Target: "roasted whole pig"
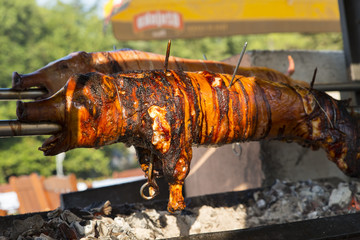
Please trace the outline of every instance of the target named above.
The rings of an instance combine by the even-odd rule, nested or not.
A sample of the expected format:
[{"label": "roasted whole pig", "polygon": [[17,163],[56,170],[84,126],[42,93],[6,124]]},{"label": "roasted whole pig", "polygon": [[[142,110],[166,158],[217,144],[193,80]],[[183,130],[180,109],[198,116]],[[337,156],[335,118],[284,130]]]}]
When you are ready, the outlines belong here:
[{"label": "roasted whole pig", "polygon": [[[51,96],[64,86],[71,75],[92,72],[100,72],[106,74],[112,74],[126,71],[139,70],[145,70],[164,69],[165,56],[163,55],[134,50],[126,49],[106,52],[97,52],[87,53],[83,51],[72,53],[65,57],[50,63],[44,67],[32,73],[24,74],[13,73],[12,80],[12,89],[22,90],[34,87],[44,87],[49,93],[43,97]],[[195,71],[206,70],[212,72],[233,74],[234,70],[234,66],[232,65],[214,61],[185,59],[176,57],[169,57],[168,69],[187,71]],[[247,76],[256,76],[264,79],[291,84],[294,82],[286,75],[274,70],[263,67],[240,67],[236,74]],[[297,84],[305,84],[298,81]]]},{"label": "roasted whole pig", "polygon": [[169,212],[184,209],[185,205],[182,193],[182,186],[189,171],[193,145],[213,145],[217,146],[230,143],[266,139],[293,141],[315,148],[323,148],[331,161],[335,162],[342,171],[351,176],[360,176],[358,132],[356,124],[348,113],[344,102],[335,100],[326,94],[306,87],[271,81],[255,77],[236,76],[230,88],[231,75],[210,73],[206,71],[197,72],[170,71],[138,71],[108,75],[93,73],[72,76],[64,87],[51,98],[30,102],[18,102],[17,114],[20,121],[29,122],[49,121],[63,125],[62,131],[47,139],[40,149],[47,155],[54,155],[74,148],[85,147],[97,148],[104,145],[120,142],[135,146],[143,169],[146,170],[150,160],[154,162],[154,175],[164,175],[169,183],[170,193],[168,208]]}]

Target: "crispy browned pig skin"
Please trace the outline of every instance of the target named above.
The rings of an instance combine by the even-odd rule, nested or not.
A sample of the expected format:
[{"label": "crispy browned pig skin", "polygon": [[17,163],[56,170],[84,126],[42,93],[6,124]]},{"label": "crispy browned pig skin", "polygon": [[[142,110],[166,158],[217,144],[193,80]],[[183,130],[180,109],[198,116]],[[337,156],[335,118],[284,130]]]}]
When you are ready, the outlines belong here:
[{"label": "crispy browned pig skin", "polygon": [[[165,56],[157,54],[134,50],[117,50],[119,51],[99,52],[95,52],[89,53],[83,52],[76,52],[72,53],[67,56],[50,63],[44,67],[32,73],[24,74],[13,73],[12,80],[13,88],[21,90],[27,89],[33,87],[41,87],[46,89],[49,93],[43,97],[45,98],[52,95],[65,85],[71,75],[98,71],[105,74],[110,74],[135,70],[145,70],[164,69]],[[196,60],[173,57],[169,57],[168,69],[187,71],[200,71],[204,70],[212,72],[233,74],[234,66],[220,62],[203,60]],[[290,84],[294,82],[286,75],[274,70],[262,67],[240,67],[236,74],[247,76],[255,76],[273,81],[284,82]],[[302,82],[296,84],[307,84]]]},{"label": "crispy browned pig skin", "polygon": [[323,148],[331,161],[335,162],[342,171],[351,176],[359,176],[360,170],[357,126],[348,113],[343,103],[332,98],[325,93],[299,86],[293,86],[253,77],[236,76],[232,86],[228,88],[231,76],[226,74],[212,74],[208,72],[183,72],[171,70],[165,73],[161,71],[143,71],[106,75],[99,73],[92,73],[72,76],[63,89],[49,99],[25,103],[19,101],[17,112],[19,120],[29,122],[50,121],[63,125],[62,131],[47,139],[41,148],[45,155],[53,155],[79,147],[97,147],[118,142],[122,142],[136,147],[143,170],[147,171],[147,165],[151,154],[155,155],[155,173],[159,175],[163,174],[169,183],[170,191],[168,210],[171,212],[185,208],[182,190],[184,180],[189,171],[193,145],[221,145],[229,143],[267,139],[287,140],[310,146]]}]

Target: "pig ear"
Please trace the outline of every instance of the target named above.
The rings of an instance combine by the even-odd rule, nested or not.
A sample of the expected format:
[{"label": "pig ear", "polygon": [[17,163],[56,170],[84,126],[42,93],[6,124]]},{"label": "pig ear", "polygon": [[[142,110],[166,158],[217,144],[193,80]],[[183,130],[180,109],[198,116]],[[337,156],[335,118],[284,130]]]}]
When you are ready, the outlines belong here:
[{"label": "pig ear", "polygon": [[84,57],[87,57],[89,54],[87,52],[83,51],[79,51],[78,54]]},{"label": "pig ear", "polygon": [[74,52],[69,54],[69,56],[73,57],[78,56],[83,57],[87,57],[89,54],[87,52],[83,51],[77,51],[79,52]]},{"label": "pig ear", "polygon": [[84,51],[79,51],[78,54],[81,58],[85,60],[86,63],[90,63],[88,62],[91,61],[92,57],[91,59],[91,54]]}]

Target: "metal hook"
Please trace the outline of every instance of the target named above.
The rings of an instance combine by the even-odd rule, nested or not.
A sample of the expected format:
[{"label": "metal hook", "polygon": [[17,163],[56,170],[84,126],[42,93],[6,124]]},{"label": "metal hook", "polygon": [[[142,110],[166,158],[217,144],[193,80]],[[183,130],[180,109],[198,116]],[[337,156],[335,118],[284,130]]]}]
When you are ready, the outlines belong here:
[{"label": "metal hook", "polygon": [[167,45],[167,49],[166,54],[164,66],[165,70],[166,73],[168,69],[168,61],[170,53],[171,41],[172,40],[169,40]]},{"label": "metal hook", "polygon": [[[151,154],[150,159],[148,171],[148,181],[142,185],[142,186],[140,189],[140,193],[141,197],[147,200],[150,200],[157,196],[159,192],[159,188],[156,182],[153,178],[153,170],[154,156],[155,155]],[[144,191],[146,187],[149,187],[148,192],[149,190],[149,196],[145,195]]]},{"label": "metal hook", "polygon": [[237,64],[232,76],[232,78],[230,82],[229,87],[230,88],[234,79],[240,64],[245,52],[247,46],[247,42],[246,41],[243,47],[242,52],[241,51],[240,56]]},{"label": "metal hook", "polygon": [[[232,149],[234,154],[239,157],[239,155],[240,157],[242,152],[242,148],[240,144],[240,143],[233,143],[232,145]],[[240,147],[239,148],[239,153],[236,149],[236,146]]]},{"label": "metal hook", "polygon": [[[147,182],[143,184],[140,189],[140,193],[141,197],[147,200],[151,200],[152,199],[158,194],[158,190],[152,186],[151,186],[150,182]],[[144,191],[146,187],[149,187],[149,196],[145,195]]]}]

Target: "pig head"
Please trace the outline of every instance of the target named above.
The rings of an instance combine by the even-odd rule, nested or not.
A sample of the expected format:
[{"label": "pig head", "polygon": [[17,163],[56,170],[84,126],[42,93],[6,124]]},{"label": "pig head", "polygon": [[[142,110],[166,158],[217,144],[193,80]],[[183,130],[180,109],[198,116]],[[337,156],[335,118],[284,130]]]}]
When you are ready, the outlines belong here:
[{"label": "pig head", "polygon": [[83,51],[71,53],[67,56],[52,62],[41,68],[31,73],[27,74],[21,74],[14,72],[12,76],[12,85],[13,89],[22,90],[27,89],[33,87],[38,87],[46,89],[48,92],[44,97],[48,97],[52,95],[62,88],[71,76],[77,73],[84,73],[97,71],[96,70],[90,54]]}]

